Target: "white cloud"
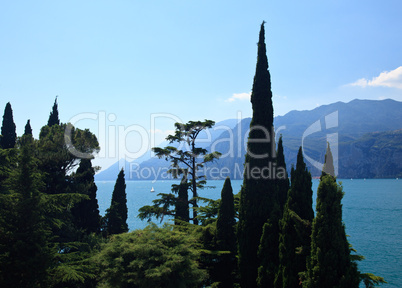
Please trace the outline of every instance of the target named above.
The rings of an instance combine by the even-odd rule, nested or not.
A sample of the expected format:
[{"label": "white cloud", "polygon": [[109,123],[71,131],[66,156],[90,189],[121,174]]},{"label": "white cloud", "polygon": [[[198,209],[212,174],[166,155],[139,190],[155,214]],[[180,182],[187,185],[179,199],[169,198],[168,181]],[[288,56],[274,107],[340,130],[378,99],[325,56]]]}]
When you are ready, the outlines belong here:
[{"label": "white cloud", "polygon": [[356,86],[363,87],[363,88],[367,86],[368,84],[368,80],[364,78],[362,78],[353,83],[347,85],[350,86]]},{"label": "white cloud", "polygon": [[237,100],[250,100],[251,93],[234,93],[231,97],[224,101],[229,102],[233,102]]},{"label": "white cloud", "polygon": [[402,89],[402,65],[394,70],[390,71],[386,71],[382,72],[379,76],[375,77],[371,80],[368,80],[364,78],[362,78],[353,83],[352,83],[347,86],[356,86],[363,87],[363,88],[368,86],[377,87],[388,87]]}]

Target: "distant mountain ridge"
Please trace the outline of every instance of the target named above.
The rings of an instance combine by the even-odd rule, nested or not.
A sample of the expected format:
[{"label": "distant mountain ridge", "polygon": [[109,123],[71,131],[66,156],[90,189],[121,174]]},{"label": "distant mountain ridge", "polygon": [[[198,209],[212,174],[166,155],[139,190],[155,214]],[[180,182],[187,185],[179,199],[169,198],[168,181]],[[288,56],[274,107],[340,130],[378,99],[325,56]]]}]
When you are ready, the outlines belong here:
[{"label": "distant mountain ridge", "polygon": [[[387,99],[385,100],[354,100],[348,103],[338,102],[321,106],[311,110],[297,111],[291,111],[285,115],[275,117],[274,122],[277,140],[280,134],[283,138],[285,158],[287,165],[287,171],[296,162],[297,150],[302,144],[304,153],[311,161],[305,160],[313,176],[318,176],[321,172],[316,164],[323,162],[326,146],[329,139],[339,144],[331,148],[337,151],[338,166],[338,178],[385,178],[400,177],[402,169],[402,161],[395,162],[402,154],[402,147],[397,143],[402,143],[401,132],[396,130],[402,129],[402,102]],[[207,179],[224,179],[227,175],[234,179],[241,179],[248,135],[251,118],[245,118],[240,121],[236,119],[231,119],[219,122],[215,126],[209,133],[210,141],[201,141],[200,146],[211,151],[220,151],[224,156],[217,161],[206,166]],[[143,161],[123,162],[125,168],[127,180],[147,180],[164,179],[170,163],[162,159],[153,158]],[[99,181],[115,180],[121,165],[115,164],[96,175],[95,179]],[[379,161],[389,163],[389,165],[379,165]],[[385,145],[391,138],[393,139],[390,145]],[[164,147],[165,143],[160,147]]]}]

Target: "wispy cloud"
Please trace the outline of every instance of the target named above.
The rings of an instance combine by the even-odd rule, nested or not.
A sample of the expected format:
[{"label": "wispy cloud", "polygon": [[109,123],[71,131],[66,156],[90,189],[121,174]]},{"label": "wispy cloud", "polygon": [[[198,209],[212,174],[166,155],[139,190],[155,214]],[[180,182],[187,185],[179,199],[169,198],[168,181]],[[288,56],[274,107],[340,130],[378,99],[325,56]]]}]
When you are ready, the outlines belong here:
[{"label": "wispy cloud", "polygon": [[237,100],[250,100],[251,93],[234,93],[231,97],[224,101],[229,102],[233,102]]},{"label": "wispy cloud", "polygon": [[363,88],[368,86],[377,87],[388,87],[402,89],[402,65],[394,70],[390,71],[386,71],[382,72],[379,76],[375,77],[371,80],[366,79],[362,78],[353,83],[347,85],[350,86],[356,86],[363,87]]}]

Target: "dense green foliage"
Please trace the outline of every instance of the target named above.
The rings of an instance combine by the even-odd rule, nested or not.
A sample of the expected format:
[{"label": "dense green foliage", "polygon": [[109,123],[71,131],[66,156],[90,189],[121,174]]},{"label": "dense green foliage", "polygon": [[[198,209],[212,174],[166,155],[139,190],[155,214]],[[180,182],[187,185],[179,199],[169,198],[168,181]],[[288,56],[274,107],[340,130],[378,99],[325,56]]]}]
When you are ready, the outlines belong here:
[{"label": "dense green foliage", "polygon": [[[267,177],[264,173],[269,165],[273,166],[275,149],[274,136],[272,132],[273,126],[273,113],[270,74],[268,70],[268,62],[266,53],[264,23],[262,23],[259,36],[257,65],[251,96],[251,100],[253,111],[253,117],[251,121],[249,137],[247,145],[247,154],[245,160],[245,168],[243,184],[241,191],[238,230],[239,264],[241,279],[241,286],[249,288],[256,287],[257,271],[259,266],[259,261],[257,255],[257,251],[263,230],[263,225],[267,221],[278,202],[276,189],[275,176]],[[272,236],[273,239],[278,236]]]},{"label": "dense green foliage", "polygon": [[13,119],[13,113],[10,102],[9,101],[6,105],[4,112],[2,124],[1,128],[0,147],[4,149],[14,148],[16,141],[17,136],[16,135],[16,126]]},{"label": "dense green foliage", "polygon": [[112,195],[111,203],[110,207],[106,210],[106,214],[104,218],[106,229],[108,235],[118,234],[128,232],[127,218],[128,213],[127,204],[126,187],[124,175],[124,171],[122,168],[118,175],[114,188]]},{"label": "dense green foliage", "polygon": [[[76,185],[80,180],[80,173],[71,173],[76,164],[80,163],[80,159],[69,152],[69,147],[64,140],[66,125],[43,126],[39,140],[33,139],[29,121],[28,120],[24,135],[19,138],[14,148],[0,149],[0,275],[0,287],[75,287],[89,286],[91,276],[80,262],[86,255],[92,236],[82,236],[82,228],[77,228],[74,224],[78,220],[72,212],[79,203],[90,195],[96,201],[93,188]],[[83,130],[72,128],[70,136],[72,140],[70,144],[81,150],[91,154],[99,149],[96,137],[87,130]],[[92,176],[93,185],[93,171],[88,171]]]},{"label": "dense green foliage", "polygon": [[0,194],[0,203],[1,207],[0,218],[0,286],[5,287],[40,287],[42,283],[46,280],[46,271],[50,264],[53,254],[49,240],[51,232],[46,222],[43,204],[44,200],[43,196],[40,192],[42,184],[41,176],[37,169],[36,160],[32,157],[33,151],[33,140],[28,136],[24,136],[20,141],[24,143],[19,151],[16,169],[11,172],[6,182],[7,194]]},{"label": "dense green foliage", "polygon": [[350,246],[345,231],[345,227],[342,220],[342,206],[341,201],[343,197],[343,193],[342,186],[338,185],[335,177],[331,174],[334,170],[332,154],[328,143],[327,151],[325,156],[326,162],[325,162],[317,193],[316,216],[313,220],[311,238],[311,254],[307,261],[307,271],[304,275],[303,283],[303,287],[359,287],[360,275],[357,269],[357,264],[352,260]]},{"label": "dense green foliage", "polygon": [[164,287],[178,288],[179,287],[200,287],[201,282],[207,277],[206,272],[198,268],[197,260],[199,252],[198,250],[199,246],[196,239],[189,235],[167,226],[160,228],[153,224],[142,230],[136,230],[129,233],[113,236],[110,241],[95,258],[99,264],[102,282],[100,287],[141,287],[145,288]]},{"label": "dense green foliage", "polygon": [[341,200],[343,196],[342,187],[337,184],[335,178],[330,175],[324,175],[321,180],[318,188],[317,195],[316,216],[313,222],[311,240],[311,255],[307,263],[307,270],[306,277],[303,281],[303,287],[358,287],[360,280],[359,274],[357,270],[357,264],[351,260],[350,250],[345,231],[345,227],[342,221],[342,209]]},{"label": "dense green foliage", "polygon": [[237,246],[235,230],[236,221],[235,218],[235,212],[233,191],[231,185],[230,178],[226,178],[222,189],[221,196],[216,224],[216,239],[217,249],[223,251],[227,251],[229,254],[224,254],[219,257],[217,262],[215,274],[217,275],[217,282],[220,282],[219,287],[233,287],[234,281],[234,273],[236,266],[236,254]]},{"label": "dense green foliage", "polygon": [[299,287],[300,281],[299,273],[306,270],[306,259],[310,252],[310,241],[311,227],[314,216],[312,205],[312,178],[303,159],[302,147],[300,147],[297,159],[296,170],[292,166],[291,175],[291,186],[280,224],[279,253],[279,259],[280,261],[278,273],[276,287]]},{"label": "dense green foliage", "polygon": [[99,233],[101,228],[101,217],[99,213],[99,209],[98,202],[96,196],[97,188],[94,179],[95,171],[93,167],[90,159],[82,159],[76,172],[73,178],[74,187],[76,192],[86,195],[89,198],[83,200],[75,205],[72,209],[72,213],[74,221],[76,228],[81,230],[86,234],[95,233]]},{"label": "dense green foliage", "polygon": [[258,257],[259,263],[257,279],[257,287],[274,287],[275,280],[279,262],[278,255],[278,241],[279,227],[278,223],[279,219],[279,209],[276,209],[272,216],[264,223],[263,230],[260,243],[258,247]]},{"label": "dense green foliage", "polygon": [[70,144],[66,143],[66,130],[69,129],[69,124],[60,124],[62,125],[44,126],[40,129],[39,140],[37,143],[37,156],[39,160],[39,169],[44,172],[46,176],[44,180],[45,182],[45,192],[49,194],[63,193],[67,193],[72,191],[70,174],[79,163],[80,159],[77,155],[70,153],[71,144],[78,150],[86,153],[90,155],[99,151],[99,144],[95,135],[94,135],[87,129],[84,130],[72,128],[70,133],[71,143]]},{"label": "dense green foliage", "polygon": [[[190,217],[189,214],[189,209],[188,188],[188,184],[187,180],[185,176],[183,176],[182,180],[178,186],[172,185],[172,191],[178,190],[178,194],[175,205],[176,208],[175,213],[175,220],[189,222]],[[179,224],[181,222],[176,221],[176,224]]]}]

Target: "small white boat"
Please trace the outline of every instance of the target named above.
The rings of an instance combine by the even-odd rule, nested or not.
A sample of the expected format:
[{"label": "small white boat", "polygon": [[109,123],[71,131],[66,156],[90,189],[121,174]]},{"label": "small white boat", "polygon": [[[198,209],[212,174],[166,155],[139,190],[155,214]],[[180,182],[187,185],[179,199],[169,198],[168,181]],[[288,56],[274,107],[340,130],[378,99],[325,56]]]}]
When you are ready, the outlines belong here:
[{"label": "small white boat", "polygon": [[150,192],[155,192],[154,188],[152,187]]}]

